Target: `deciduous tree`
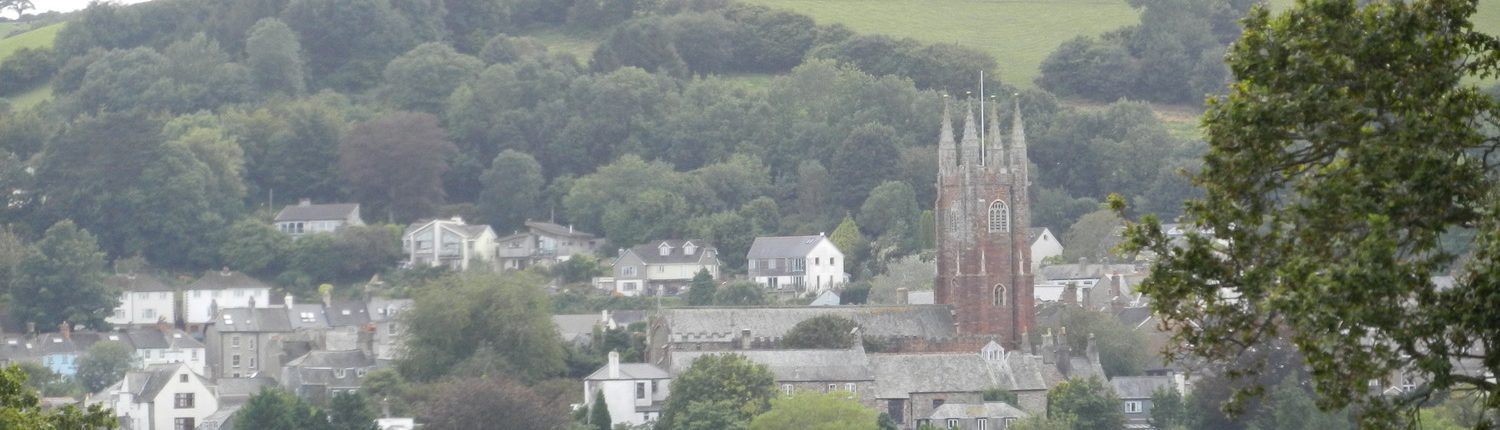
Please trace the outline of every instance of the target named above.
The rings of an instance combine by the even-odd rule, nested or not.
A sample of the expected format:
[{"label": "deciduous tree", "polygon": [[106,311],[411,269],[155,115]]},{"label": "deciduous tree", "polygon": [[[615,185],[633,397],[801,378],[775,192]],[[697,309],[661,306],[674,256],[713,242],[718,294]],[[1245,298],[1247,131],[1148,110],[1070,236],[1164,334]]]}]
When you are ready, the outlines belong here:
[{"label": "deciduous tree", "polygon": [[0,370],[0,428],[15,429],[97,430],[108,430],[118,428],[117,421],[113,412],[97,404],[80,411],[77,406],[69,405],[57,409],[41,407],[40,400],[34,391],[25,385],[28,376],[20,367],[12,365]]},{"label": "deciduous tree", "polygon": [[[430,381],[440,378],[454,366],[470,358],[484,346],[493,352],[480,365],[492,368],[497,375],[502,371],[524,380],[539,380],[564,371],[562,346],[549,315],[551,304],[541,286],[543,281],[539,276],[525,272],[498,273],[479,271],[471,271],[441,277],[427,283],[414,293],[414,304],[403,316],[407,334],[406,348],[423,351],[398,362],[398,367],[404,376],[415,381]],[[469,333],[465,336],[454,336],[455,333]]]},{"label": "deciduous tree", "polygon": [[1112,389],[1104,385],[1103,380],[1097,377],[1087,379],[1072,379],[1059,384],[1050,389],[1047,396],[1048,401],[1047,412],[1048,418],[1056,420],[1071,418],[1073,422],[1072,430],[1109,430],[1123,428],[1125,420],[1120,401]]},{"label": "deciduous tree", "polygon": [[769,430],[799,428],[805,428],[827,430],[867,430],[877,427],[877,412],[861,404],[854,393],[845,391],[830,391],[825,393],[812,391],[796,391],[788,396],[780,396],[771,400],[771,406],[769,410],[753,419],[749,426],[749,430]]},{"label": "deciduous tree", "polygon": [[62,220],[50,227],[41,240],[36,243],[36,250],[26,257],[19,267],[16,285],[12,292],[13,310],[18,320],[35,323],[41,327],[55,326],[65,321],[71,324],[82,324],[100,331],[108,326],[104,319],[118,304],[119,292],[104,284],[104,254],[99,251],[97,243],[89,232],[79,228],[70,220]]},{"label": "deciduous tree", "polygon": [[702,269],[692,278],[686,297],[687,303],[692,306],[703,306],[712,305],[716,294],[717,286],[712,276],[706,269]]},{"label": "deciduous tree", "polygon": [[775,380],[768,367],[753,362],[743,356],[735,354],[715,354],[699,357],[681,374],[673,382],[671,394],[663,408],[657,427],[666,430],[743,428],[755,416],[767,410],[770,406],[769,400],[775,396]]},{"label": "deciduous tree", "polygon": [[133,367],[134,355],[134,349],[122,342],[116,341],[102,341],[90,346],[84,354],[79,357],[77,365],[77,375],[87,392],[95,393],[121,380],[127,371]]},{"label": "deciduous tree", "polygon": [[295,33],[283,22],[275,18],[263,18],[250,28],[245,45],[248,65],[252,81],[261,92],[278,92],[293,96],[300,95],[305,89],[304,66],[300,44]]},{"label": "deciduous tree", "polygon": [[519,228],[529,216],[545,214],[540,206],[542,189],[545,183],[540,164],[528,154],[513,150],[505,150],[493,159],[489,169],[484,172],[480,179],[483,186],[478,203],[479,209],[487,218],[489,223],[498,230],[505,231],[509,228]]},{"label": "deciduous tree", "polygon": [[435,208],[443,203],[445,197],[441,177],[448,167],[447,159],[458,149],[447,139],[435,116],[425,113],[395,112],[355,126],[339,145],[339,164],[342,175],[352,186],[362,201],[376,213],[384,213],[389,221],[407,221],[431,214]]},{"label": "deciduous tree", "polygon": [[855,338],[852,332],[859,325],[854,321],[839,315],[828,314],[819,316],[802,321],[793,326],[782,339],[782,346],[791,349],[839,349],[848,348],[853,345]]},{"label": "deciduous tree", "polygon": [[498,426],[542,430],[565,430],[573,423],[568,418],[563,404],[545,399],[522,384],[504,378],[498,374],[489,377],[456,379],[437,385],[420,413],[428,429],[435,430],[464,430]]}]

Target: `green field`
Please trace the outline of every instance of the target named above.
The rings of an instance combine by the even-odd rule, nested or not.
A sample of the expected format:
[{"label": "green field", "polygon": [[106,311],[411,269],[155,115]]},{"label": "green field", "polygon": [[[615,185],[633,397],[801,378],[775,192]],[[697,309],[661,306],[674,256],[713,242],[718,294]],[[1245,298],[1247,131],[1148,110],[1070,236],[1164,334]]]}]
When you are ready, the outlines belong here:
[{"label": "green field", "polygon": [[874,33],[911,38],[926,42],[956,43],[985,50],[998,60],[1002,81],[1025,88],[1033,87],[1041,61],[1061,43],[1079,35],[1095,35],[1138,22],[1138,13],[1122,0],[985,1],[977,0],[743,0],[748,2],[786,9],[811,16],[820,24],[840,23],[859,33]]},{"label": "green field", "polygon": [[[25,48],[48,47],[52,46],[55,36],[63,27],[65,23],[58,23],[6,38],[0,38],[0,63],[18,49]],[[27,109],[51,97],[51,85],[43,85],[25,92],[8,98],[13,109]]]}]

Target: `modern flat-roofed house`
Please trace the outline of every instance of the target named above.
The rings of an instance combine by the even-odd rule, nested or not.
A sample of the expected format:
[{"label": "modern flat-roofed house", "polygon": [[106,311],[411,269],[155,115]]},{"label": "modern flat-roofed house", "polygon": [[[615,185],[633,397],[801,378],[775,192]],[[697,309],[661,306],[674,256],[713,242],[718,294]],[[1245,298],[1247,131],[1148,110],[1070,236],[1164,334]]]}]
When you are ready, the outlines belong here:
[{"label": "modern flat-roofed house", "polygon": [[441,219],[417,222],[409,225],[404,234],[402,242],[404,251],[408,258],[407,265],[411,267],[430,266],[446,266],[454,270],[466,270],[472,262],[493,264],[496,253],[496,235],[488,225],[472,225],[465,223],[462,218],[456,217],[445,220]]},{"label": "modern flat-roofed house", "polygon": [[535,221],[525,221],[526,231],[519,231],[498,239],[497,257],[502,269],[512,270],[521,269],[534,265],[548,265],[571,258],[575,254],[595,254],[602,241],[593,234],[575,229],[570,225],[564,226],[549,222]]},{"label": "modern flat-roofed house", "polygon": [[114,325],[153,325],[159,322],[173,323],[177,320],[174,289],[152,276],[132,274],[121,274],[108,277],[104,281],[106,285],[120,290],[120,302],[111,315],[105,321]]},{"label": "modern flat-roofed house", "polygon": [[184,288],[183,299],[184,321],[188,324],[189,330],[195,332],[204,324],[211,323],[218,310],[232,307],[243,308],[253,307],[258,308],[271,307],[270,296],[271,286],[243,273],[226,270],[211,271]]},{"label": "modern flat-roofed house", "polygon": [[844,255],[828,238],[821,234],[804,236],[758,237],[752,244],[747,256],[748,277],[770,289],[775,290],[789,289],[800,292],[819,292],[837,287],[845,282]]},{"label": "modern flat-roofed house", "polygon": [[689,284],[699,271],[706,270],[714,279],[718,279],[719,265],[716,249],[703,240],[661,240],[646,243],[621,251],[613,266],[614,291],[626,296],[637,296],[643,293],[652,294],[661,290],[672,293]]},{"label": "modern flat-roofed house", "polygon": [[312,204],[310,199],[301,199],[297,205],[289,205],[282,209],[275,218],[274,223],[278,230],[296,237],[306,234],[325,232],[334,232],[346,226],[354,226],[365,225],[360,216],[360,207],[358,203],[320,204]]}]

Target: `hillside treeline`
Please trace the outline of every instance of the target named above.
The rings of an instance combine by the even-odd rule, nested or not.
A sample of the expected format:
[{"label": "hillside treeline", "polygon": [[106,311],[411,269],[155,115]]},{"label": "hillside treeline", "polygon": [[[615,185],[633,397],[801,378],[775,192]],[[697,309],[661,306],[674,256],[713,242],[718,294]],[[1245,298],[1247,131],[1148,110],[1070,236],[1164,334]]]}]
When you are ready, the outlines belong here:
[{"label": "hillside treeline", "polygon": [[[268,215],[301,197],[318,202],[358,201],[368,222],[400,224],[423,218],[458,215],[509,233],[528,219],[551,219],[605,235],[616,248],[669,236],[713,239],[733,266],[755,235],[830,232],[846,218],[858,224],[863,242],[855,276],[878,273],[882,260],[926,248],[922,214],[935,201],[936,138],[945,95],[970,91],[979,70],[994,78],[995,59],[972,49],[857,34],[797,14],[725,2],[470,0],[250,0],[219,2],[159,0],[132,6],[96,4],[75,15],[46,56],[55,97],[41,106],[0,116],[0,180],[13,199],[0,214],[27,241],[64,218],[91,232],[110,258],[140,256],[158,266],[176,269],[243,267],[297,286],[356,279],[393,264],[397,228],[363,232],[364,236],[278,243]],[[1120,192],[1146,210],[1171,214],[1190,189],[1176,169],[1192,169],[1198,146],[1168,133],[1144,104],[1122,102],[1094,112],[1065,108],[1046,92],[1010,90],[999,77],[994,107],[1006,118],[1019,93],[1035,171],[1034,222],[1062,233],[1110,192]],[[540,30],[607,35],[588,60],[555,51],[524,34]],[[774,75],[759,82],[736,77],[751,73]],[[956,110],[975,104],[950,97]]]}]

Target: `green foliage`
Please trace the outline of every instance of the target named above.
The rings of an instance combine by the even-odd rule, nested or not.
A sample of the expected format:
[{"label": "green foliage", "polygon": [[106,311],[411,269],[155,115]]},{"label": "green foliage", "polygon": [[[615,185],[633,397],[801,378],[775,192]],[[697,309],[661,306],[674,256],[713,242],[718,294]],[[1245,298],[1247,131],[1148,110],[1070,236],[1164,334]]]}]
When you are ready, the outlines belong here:
[{"label": "green foliage", "polygon": [[604,275],[608,269],[601,265],[599,260],[591,255],[585,254],[575,254],[566,261],[554,265],[551,270],[554,276],[564,284],[589,283],[593,277]]},{"label": "green foliage", "polygon": [[1126,224],[1120,216],[1108,209],[1100,209],[1085,215],[1072,225],[1063,236],[1062,242],[1066,244],[1062,257],[1067,262],[1080,262],[1084,258],[1093,263],[1125,261],[1114,249],[1120,242],[1119,229]]},{"label": "green foliage", "polygon": [[983,400],[986,402],[1003,402],[1012,405],[1018,405],[1017,399],[1017,395],[1012,391],[1000,388],[995,388],[986,390],[983,393]]},{"label": "green foliage", "polygon": [[[1489,130],[1499,109],[1496,100],[1461,82],[1468,77],[1493,75],[1500,67],[1494,36],[1474,31],[1469,19],[1477,5],[1471,1],[1373,2],[1322,0],[1304,2],[1274,17],[1263,8],[1254,9],[1244,22],[1245,31],[1228,56],[1236,82],[1228,96],[1211,101],[1203,120],[1210,150],[1194,181],[1206,194],[1187,203],[1185,220],[1200,232],[1168,239],[1152,216],[1127,229],[1126,249],[1159,256],[1140,290],[1152,298],[1153,307],[1176,329],[1172,352],[1223,363],[1271,337],[1286,336],[1305,359],[1289,366],[1309,369],[1322,408],[1357,408],[1362,427],[1395,428],[1433,391],[1471,387],[1495,397],[1500,387],[1448,364],[1475,351],[1481,360],[1493,360],[1496,354],[1480,340],[1498,336],[1493,302],[1477,297],[1495,297],[1500,256],[1499,190],[1488,154],[1497,146]],[[1367,382],[1401,372],[1426,383],[1406,396],[1388,397],[1367,388]],[[1479,232],[1466,262],[1438,245],[1445,232],[1471,225]],[[1246,363],[1230,376],[1252,376],[1269,370],[1263,360]],[[1430,278],[1449,273],[1458,280],[1450,287],[1438,287]]]},{"label": "green foliage", "polygon": [[771,400],[771,407],[766,412],[755,417],[750,423],[749,430],[767,430],[799,428],[830,430],[867,430],[877,426],[877,412],[862,405],[853,393],[841,391],[832,391],[825,393],[806,391],[795,391],[789,396],[779,396]]},{"label": "green foliage", "polygon": [[340,175],[353,185],[355,192],[373,213],[384,213],[389,221],[410,221],[429,214],[444,201],[441,177],[448,167],[447,159],[458,149],[447,139],[436,117],[426,113],[395,112],[355,126],[338,145]]},{"label": "green foliage", "polygon": [[118,304],[118,291],[104,284],[104,254],[100,252],[93,236],[88,231],[78,228],[71,220],[63,220],[53,225],[35,245],[35,250],[25,257],[18,268],[16,283],[11,292],[13,316],[21,321],[36,323],[40,327],[53,327],[65,321],[71,324],[81,324],[99,331],[108,327],[104,319]]},{"label": "green foliage", "polygon": [[362,394],[356,393],[337,393],[331,400],[328,410],[329,430],[380,430],[375,423],[376,415]]},{"label": "green foliage", "polygon": [[1072,417],[1064,416],[1051,416],[1039,414],[1034,414],[1027,418],[1017,420],[1012,422],[1010,429],[1017,430],[1074,430],[1074,421]]},{"label": "green foliage", "polygon": [[692,306],[705,306],[713,304],[717,289],[717,285],[712,276],[705,268],[694,275],[690,283],[686,298],[687,303]]},{"label": "green foliage", "polygon": [[230,268],[257,276],[264,276],[279,272],[293,246],[290,236],[263,222],[251,219],[244,219],[230,227],[227,239],[220,251],[226,266]]},{"label": "green foliage", "polygon": [[1048,391],[1047,417],[1052,420],[1073,419],[1073,430],[1109,430],[1122,428],[1125,422],[1120,400],[1110,388],[1105,385],[1102,379],[1095,377],[1085,380],[1076,378],[1056,385]]},{"label": "green foliage", "polygon": [[507,227],[520,228],[526,220],[533,216],[540,216],[541,193],[545,183],[540,164],[530,155],[513,150],[505,150],[494,158],[488,170],[484,171],[480,179],[483,188],[478,199],[479,208],[490,224],[500,231],[505,231]]},{"label": "green foliage", "polygon": [[236,428],[251,428],[269,430],[333,430],[324,413],[291,393],[275,388],[263,388],[260,392],[250,397],[234,416]]},{"label": "green foliage", "polygon": [[[428,282],[414,293],[412,308],[403,313],[407,336],[406,347],[424,353],[411,355],[397,363],[402,375],[414,381],[429,381],[438,379],[459,363],[472,360],[481,367],[527,380],[539,380],[563,371],[563,350],[548,312],[551,307],[540,277],[526,272],[508,272],[501,274],[478,270],[445,276]],[[486,348],[491,354],[476,354]],[[454,336],[454,333],[469,333],[465,336]]]},{"label": "green foliage", "polygon": [[1186,429],[1191,423],[1189,413],[1182,394],[1174,386],[1166,389],[1153,392],[1151,400],[1150,422],[1152,426],[1162,429]]},{"label": "green foliage", "polygon": [[26,387],[27,374],[20,367],[12,365],[0,370],[0,428],[29,429],[86,430],[104,430],[118,428],[117,421],[112,411],[104,409],[99,405],[91,405],[85,410],[79,410],[74,404],[55,409],[42,407],[39,399],[30,387]]},{"label": "green foliage", "polygon": [[[1074,351],[1085,351],[1090,335],[1094,338],[1102,366],[1107,377],[1140,375],[1146,369],[1161,366],[1161,358],[1155,355],[1156,351],[1149,350],[1148,339],[1132,327],[1123,324],[1111,313],[1075,307],[1063,309],[1062,326],[1076,334],[1067,338]],[[1100,288],[1107,287],[1099,284]]]},{"label": "green foliage", "polygon": [[282,12],[280,19],[299,34],[307,61],[306,68],[314,88],[329,88],[345,91],[355,91],[371,87],[378,81],[383,67],[388,61],[411,48],[417,41],[410,22],[395,9],[388,0],[292,0]]},{"label": "green foliage", "polygon": [[899,153],[895,141],[895,130],[888,126],[880,124],[867,124],[854,129],[851,133],[835,151],[830,170],[834,184],[839,191],[834,200],[845,207],[852,207],[864,201],[875,187],[885,178],[896,177],[899,172]]},{"label": "green foliage", "polygon": [[890,253],[909,253],[917,248],[917,235],[916,228],[919,224],[920,214],[913,189],[906,182],[887,181],[873,189],[868,197],[861,206],[858,218],[858,224],[882,245],[891,249]]},{"label": "green foliage", "polygon": [[127,371],[133,367],[134,357],[134,349],[122,342],[116,341],[102,341],[91,346],[78,359],[76,376],[88,392],[96,393],[113,384],[120,381]]},{"label": "green foliage", "polygon": [[860,231],[859,226],[851,216],[846,215],[828,238],[844,255],[846,270],[855,266],[853,262],[857,261],[858,256],[862,255],[868,246],[868,242]]},{"label": "green foliage", "polygon": [[842,316],[829,314],[819,316],[802,321],[793,326],[782,339],[781,346],[790,349],[842,349],[852,347],[855,337],[851,332],[859,326],[856,322]]},{"label": "green foliage", "polygon": [[977,75],[981,71],[985,73],[991,86],[999,84],[996,61],[993,56],[977,49],[949,43],[924,45],[913,39],[895,39],[882,35],[859,35],[816,51],[819,57],[855,65],[862,70],[875,75],[896,75],[911,78],[918,88],[938,90],[954,94],[975,90]]},{"label": "green foliage", "polygon": [[698,358],[673,381],[671,394],[662,410],[656,427],[665,430],[746,428],[752,418],[766,411],[770,406],[770,401],[776,394],[774,377],[766,366],[752,362],[743,356],[732,354],[714,354]]},{"label": "green foliage", "polygon": [[259,91],[267,93],[279,92],[291,96],[297,96],[305,92],[305,76],[301,48],[297,35],[284,23],[276,18],[262,18],[249,29],[248,36],[245,42],[246,61],[252,80]]},{"label": "green foliage", "polygon": [[768,300],[761,284],[750,281],[733,281],[718,288],[714,295],[714,304],[720,306],[759,306],[767,304]]},{"label": "green foliage", "polygon": [[588,424],[592,427],[598,430],[610,430],[612,427],[612,420],[608,406],[603,395],[602,390],[596,390],[593,396],[595,400],[593,404],[589,409]]},{"label": "green foliage", "polygon": [[547,430],[567,430],[572,423],[564,409],[565,404],[544,398],[525,385],[497,376],[482,378],[467,378],[451,380],[435,385],[420,410],[418,418],[426,423],[424,428],[432,430],[463,430],[492,427],[502,422],[508,428]]},{"label": "green foliage", "polygon": [[459,53],[446,44],[431,42],[419,45],[388,63],[384,69],[385,97],[399,109],[437,114],[441,112],[451,93],[460,85],[475,78],[484,66],[477,58]]},{"label": "green foliage", "polygon": [[1272,390],[1262,407],[1262,412],[1247,424],[1246,430],[1267,430],[1274,429],[1297,430],[1312,430],[1316,429],[1337,430],[1354,428],[1344,413],[1329,413],[1320,410],[1308,392],[1295,376],[1289,376]]},{"label": "green foliage", "polygon": [[848,284],[840,293],[840,298],[841,304],[853,304],[858,305],[867,303],[873,286],[868,282],[858,282],[860,283]]},{"label": "green foliage", "polygon": [[7,96],[17,94],[24,90],[45,82],[53,75],[59,67],[58,61],[51,49],[43,48],[20,48],[0,62],[0,82],[6,82],[5,91],[0,91],[0,96]]}]

